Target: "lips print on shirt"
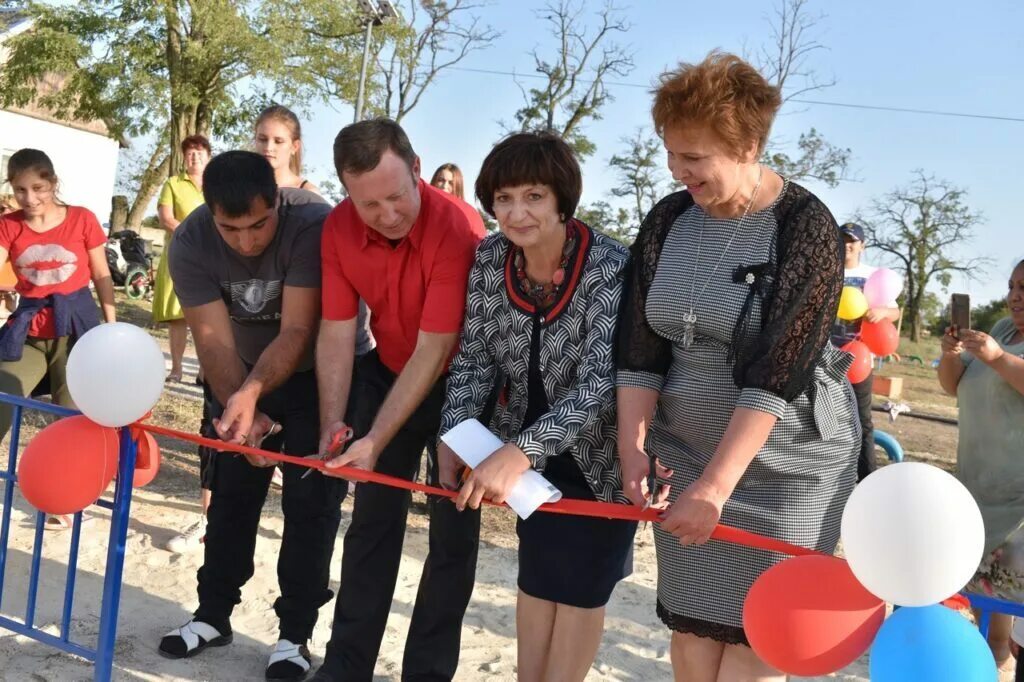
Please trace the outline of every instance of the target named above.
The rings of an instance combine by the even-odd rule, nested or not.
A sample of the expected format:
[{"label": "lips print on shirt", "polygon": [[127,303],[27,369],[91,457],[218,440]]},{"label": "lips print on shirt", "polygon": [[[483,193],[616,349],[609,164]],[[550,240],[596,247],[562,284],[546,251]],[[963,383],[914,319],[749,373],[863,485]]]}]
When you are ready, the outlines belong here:
[{"label": "lips print on shirt", "polygon": [[77,269],[78,265],[78,260],[75,254],[59,244],[35,244],[25,249],[16,260],[14,264],[20,274],[36,286],[48,286],[61,284],[70,279]]}]

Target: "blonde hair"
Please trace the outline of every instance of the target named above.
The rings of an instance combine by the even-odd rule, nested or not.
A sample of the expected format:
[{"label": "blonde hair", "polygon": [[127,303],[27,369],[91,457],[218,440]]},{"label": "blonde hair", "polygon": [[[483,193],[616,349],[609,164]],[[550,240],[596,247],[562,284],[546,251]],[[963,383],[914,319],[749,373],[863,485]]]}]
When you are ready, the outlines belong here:
[{"label": "blonde hair", "polygon": [[284,106],[275,104],[264,109],[257,118],[254,127],[254,133],[262,123],[272,120],[282,123],[288,130],[293,141],[299,141],[299,147],[291,156],[289,162],[289,168],[297,176],[301,176],[302,146],[301,125],[298,118],[291,110]]}]

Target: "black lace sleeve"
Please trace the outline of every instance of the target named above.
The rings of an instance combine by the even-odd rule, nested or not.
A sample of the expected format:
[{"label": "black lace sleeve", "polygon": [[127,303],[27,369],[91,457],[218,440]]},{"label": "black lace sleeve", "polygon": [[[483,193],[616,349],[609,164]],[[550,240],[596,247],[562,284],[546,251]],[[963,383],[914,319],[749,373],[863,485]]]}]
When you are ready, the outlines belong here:
[{"label": "black lace sleeve", "polygon": [[645,218],[631,250],[631,260],[626,275],[626,281],[617,324],[617,385],[660,390],[672,360],[671,342],[655,332],[648,322],[646,314],[646,301],[657,270],[663,245],[670,229],[677,217],[694,203],[688,191],[671,194],[659,202]]},{"label": "black lace sleeve", "polygon": [[800,395],[809,385],[834,321],[843,284],[843,247],[837,224],[827,207],[815,196],[800,186],[792,184],[774,209],[779,226],[778,245],[778,264],[776,281],[765,302],[762,330],[737,352],[734,374],[735,384],[746,392],[769,394],[788,403]]}]

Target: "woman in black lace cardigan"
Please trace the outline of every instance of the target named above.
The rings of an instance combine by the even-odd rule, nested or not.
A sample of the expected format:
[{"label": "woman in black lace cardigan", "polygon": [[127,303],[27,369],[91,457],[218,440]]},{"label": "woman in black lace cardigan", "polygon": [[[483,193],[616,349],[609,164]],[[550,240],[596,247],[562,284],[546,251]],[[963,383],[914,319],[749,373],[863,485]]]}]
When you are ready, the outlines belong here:
[{"label": "woman in black lace cardigan", "polygon": [[618,374],[619,448],[625,491],[635,505],[646,504],[649,455],[657,458],[659,479],[670,505],[655,530],[659,569],[657,613],[673,632],[671,651],[676,680],[770,680],[781,675],[750,650],[742,627],[742,603],[753,581],[783,556],[707,539],[718,522],[831,553],[838,541],[842,509],[855,481],[859,431],[854,400],[844,373],[851,359],[828,342],[843,281],[842,243],[833,216],[813,194],[758,164],[780,96],[756,70],[735,56],[712,52],[704,62],[664,74],[653,105],[654,125],[663,139],[673,177],[688,188],[665,198],[647,216],[636,239],[619,322]]},{"label": "woman in black lace cardigan", "polygon": [[[501,232],[482,241],[469,277],[466,313],[460,348],[450,367],[440,430],[442,435],[465,419],[481,418],[497,381],[501,396],[490,425],[505,445],[487,458],[467,477],[455,505],[477,508],[484,497],[501,503],[519,476],[530,467],[539,471],[568,498],[625,502],[616,452],[613,345],[627,255],[623,247],[572,217],[581,193],[580,169],[569,145],[552,133],[522,133],[501,141],[485,159],[476,184],[476,195],[484,209],[496,218]],[[635,523],[537,512],[516,524],[520,542],[517,608],[518,679],[524,682],[543,680],[583,680],[592,665],[602,635],[605,606],[616,583],[631,572]],[[455,486],[457,460],[451,450],[441,443],[438,462],[443,484]]]}]

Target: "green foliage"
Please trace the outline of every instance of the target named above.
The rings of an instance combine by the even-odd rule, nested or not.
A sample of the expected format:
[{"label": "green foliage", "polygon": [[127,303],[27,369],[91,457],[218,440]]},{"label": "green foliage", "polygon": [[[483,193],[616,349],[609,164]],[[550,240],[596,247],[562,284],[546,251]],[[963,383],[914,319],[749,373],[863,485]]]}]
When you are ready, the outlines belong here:
[{"label": "green foliage", "polygon": [[[195,132],[229,134],[250,124],[257,105],[272,98],[302,110],[315,98],[352,98],[360,51],[354,6],[330,0],[82,0],[76,3],[28,2],[26,11],[35,21],[33,29],[12,38],[4,45],[11,51],[0,75],[0,105],[25,105],[34,99],[63,119],[103,120],[114,136],[137,136],[169,128],[169,150],[173,155],[180,139]],[[64,79],[59,88],[40,88],[54,73]],[[172,161],[171,173],[179,166]]]},{"label": "green foliage", "polygon": [[629,211],[623,208],[613,208],[607,201],[599,200],[585,206],[580,205],[577,209],[575,217],[583,222],[593,229],[617,240],[626,245],[631,245],[636,236],[639,224],[634,222]]},{"label": "green foliage", "polygon": [[973,328],[988,333],[999,320],[1010,315],[1009,307],[1005,298],[999,298],[977,307],[972,312],[972,324]]},{"label": "green foliage", "polygon": [[856,219],[866,228],[868,245],[889,255],[896,263],[896,270],[902,274],[906,283],[904,315],[905,325],[912,340],[919,341],[921,331],[928,326],[930,284],[937,282],[944,288],[949,284],[952,274],[958,272],[973,278],[982,273],[989,260],[982,258],[961,257],[963,245],[973,238],[974,228],[984,220],[980,213],[972,211],[966,203],[966,191],[917,169],[914,181],[908,186],[896,188],[881,198],[875,199],[869,213]]},{"label": "green foliage", "polygon": [[792,180],[813,179],[821,181],[830,187],[836,187],[846,174],[850,159],[851,152],[850,148],[840,148],[825,140],[816,129],[812,128],[806,133],[801,134],[797,146],[799,153],[795,158],[779,150],[766,150],[761,161],[780,174]]},{"label": "green foliage", "polygon": [[620,183],[611,190],[614,196],[631,198],[634,204],[634,214],[635,224],[639,225],[647,214],[658,200],[663,182],[664,151],[660,140],[652,133],[641,127],[636,129],[633,135],[620,139],[626,148],[624,154],[612,156],[608,165],[615,169]]}]

